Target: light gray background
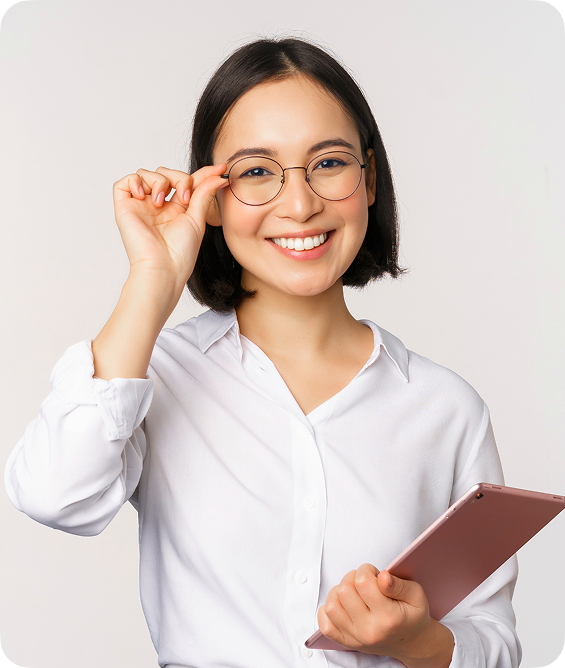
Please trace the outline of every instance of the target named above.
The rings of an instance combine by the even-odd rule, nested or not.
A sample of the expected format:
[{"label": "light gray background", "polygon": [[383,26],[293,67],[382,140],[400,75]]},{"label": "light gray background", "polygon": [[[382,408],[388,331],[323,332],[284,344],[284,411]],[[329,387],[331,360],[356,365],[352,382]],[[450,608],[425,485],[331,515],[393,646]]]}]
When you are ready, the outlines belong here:
[{"label": "light gray background", "polygon": [[[49,391],[49,372],[68,345],[97,335],[115,305],[129,267],[112,213],[112,182],[140,167],[186,168],[186,141],[197,96],[220,61],[239,45],[259,35],[304,34],[329,47],[349,65],[367,93],[390,156],[398,192],[402,230],[402,262],[412,270],[401,282],[380,282],[361,292],[348,291],[348,302],[355,316],[369,318],[399,336],[408,347],[460,373],[489,403],[508,485],[565,494],[565,455],[562,414],[565,329],[563,291],[565,137],[565,37],[561,15],[547,3],[528,0],[473,0],[225,1],[206,3],[183,0],[41,1],[18,3],[5,14],[0,30],[0,171],[1,207],[0,282],[3,326],[0,331],[1,466]],[[142,615],[137,588],[137,521],[128,503],[99,538],[79,538],[43,527],[13,509],[4,493],[0,495],[0,630],[4,652],[16,663],[35,668],[156,668],[156,659]],[[514,599],[526,668],[549,665],[562,651],[565,623],[565,536],[565,512],[519,553],[521,572]],[[169,320],[170,326],[202,311],[186,294]]]}]

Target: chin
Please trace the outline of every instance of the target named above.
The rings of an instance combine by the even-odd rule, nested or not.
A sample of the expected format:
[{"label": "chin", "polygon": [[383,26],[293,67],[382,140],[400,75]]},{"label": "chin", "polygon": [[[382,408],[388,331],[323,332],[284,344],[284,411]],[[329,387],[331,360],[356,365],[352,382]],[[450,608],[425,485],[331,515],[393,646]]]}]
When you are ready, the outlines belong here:
[{"label": "chin", "polygon": [[311,282],[303,281],[298,284],[284,286],[282,290],[288,294],[300,297],[314,297],[326,292],[335,285],[336,281],[330,282],[317,283],[313,285]]}]

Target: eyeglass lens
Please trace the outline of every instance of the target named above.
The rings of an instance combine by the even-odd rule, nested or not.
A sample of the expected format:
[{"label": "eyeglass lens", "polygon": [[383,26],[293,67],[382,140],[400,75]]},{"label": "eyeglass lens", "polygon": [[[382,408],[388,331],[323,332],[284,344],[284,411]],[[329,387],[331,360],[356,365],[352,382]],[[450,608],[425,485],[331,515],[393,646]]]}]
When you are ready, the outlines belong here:
[{"label": "eyeglass lens", "polygon": [[[242,202],[251,205],[261,205],[275,198],[283,187],[283,172],[281,166],[274,160],[264,157],[247,157],[235,162],[229,172],[229,184],[234,195]],[[357,158],[350,153],[335,151],[318,156],[309,163],[307,170],[309,185],[316,194],[325,199],[332,200],[345,199],[354,193],[360,183],[362,168]]]}]

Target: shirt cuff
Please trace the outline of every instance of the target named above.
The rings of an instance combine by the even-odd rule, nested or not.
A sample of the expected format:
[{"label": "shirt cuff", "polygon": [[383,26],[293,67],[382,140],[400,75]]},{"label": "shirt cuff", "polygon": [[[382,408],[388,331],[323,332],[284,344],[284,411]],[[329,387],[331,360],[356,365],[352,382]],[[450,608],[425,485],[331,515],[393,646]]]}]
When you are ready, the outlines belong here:
[{"label": "shirt cuff", "polygon": [[108,381],[94,377],[94,362],[92,350],[92,341],[86,340],[70,346],[54,366],[50,378],[51,386],[54,396],[63,403],[76,405],[89,404],[98,406],[106,428],[107,436],[109,441],[127,439],[143,420],[150,406],[153,394],[153,384],[150,378],[115,378]]},{"label": "shirt cuff", "polygon": [[450,629],[453,634],[455,642],[450,668],[485,668],[486,664],[482,645],[478,636],[474,629],[467,624],[455,622],[448,622],[448,623],[441,621],[443,625]]}]

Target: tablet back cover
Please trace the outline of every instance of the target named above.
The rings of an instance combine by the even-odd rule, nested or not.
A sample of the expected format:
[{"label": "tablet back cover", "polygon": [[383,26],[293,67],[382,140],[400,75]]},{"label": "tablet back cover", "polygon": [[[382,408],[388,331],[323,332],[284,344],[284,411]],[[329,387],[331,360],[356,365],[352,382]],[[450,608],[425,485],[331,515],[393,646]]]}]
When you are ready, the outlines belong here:
[{"label": "tablet back cover", "polygon": [[[415,581],[422,585],[428,599],[430,616],[439,621],[515,553],[558,514],[565,506],[565,497],[480,482],[456,502],[395,559],[385,568],[399,578]],[[330,640],[318,631],[305,642],[308,648],[345,650],[342,646]]]}]

